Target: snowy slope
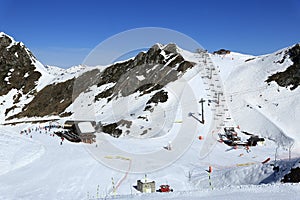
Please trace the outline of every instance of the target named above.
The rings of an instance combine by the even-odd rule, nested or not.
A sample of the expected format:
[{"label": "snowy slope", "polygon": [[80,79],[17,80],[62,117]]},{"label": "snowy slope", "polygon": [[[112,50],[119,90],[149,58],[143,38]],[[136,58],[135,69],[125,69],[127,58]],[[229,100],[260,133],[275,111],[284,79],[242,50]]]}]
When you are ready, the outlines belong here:
[{"label": "snowy slope", "polygon": [[[27,138],[13,136],[12,132],[6,131],[1,131],[1,137],[0,142],[1,146],[0,159],[0,164],[1,174],[4,174],[8,172],[24,166],[27,165],[37,159],[43,154],[45,150],[41,144],[39,142],[33,141]],[[16,148],[11,148],[13,147],[18,147]]]},{"label": "snowy slope", "polygon": [[230,52],[229,54],[223,55],[215,54],[211,54],[210,56],[215,66],[218,66],[223,68],[220,70],[220,74],[222,78],[222,80],[226,81],[228,77],[231,72],[235,70],[240,66],[243,66],[247,61],[248,60],[254,59],[257,57],[255,56],[242,54],[234,52]]},{"label": "snowy slope", "polygon": [[[0,199],[97,199],[101,198],[136,199],[240,199],[241,195],[246,199],[268,198],[277,199],[293,199],[300,191],[299,184],[281,184],[280,180],[294,166],[299,165],[299,136],[296,132],[300,126],[296,123],[299,118],[299,88],[292,91],[278,87],[274,82],[269,85],[265,82],[268,76],[289,66],[291,62],[288,58],[282,63],[273,62],[283,58],[283,50],[272,54],[258,57],[233,53],[222,56],[218,55],[192,53],[176,47],[176,51],[187,61],[195,63],[194,67],[189,69],[175,81],[167,84],[163,90],[168,92],[168,101],[156,105],[153,112],[144,111],[145,105],[156,91],[142,96],[137,92],[124,97],[120,95],[109,102],[105,98],[96,102],[91,97],[117,84],[111,83],[104,84],[100,87],[92,86],[80,95],[65,111],[71,111],[75,108],[81,108],[72,117],[98,120],[104,123],[110,123],[125,119],[132,122],[129,135],[124,134],[117,139],[101,132],[97,133],[97,142],[93,144],[72,143],[65,140],[60,145],[61,139],[53,135],[55,128],[50,130],[44,127],[50,123],[8,125],[0,127]],[[218,141],[218,134],[226,126],[238,126],[243,130],[263,136],[266,140],[263,144],[253,147],[248,151],[242,147],[236,149]],[[37,90],[50,83],[61,83],[91,70],[83,65],[67,70],[51,67],[45,68],[35,60],[37,69],[42,75],[37,86]],[[156,189],[161,184],[169,184],[175,192],[167,194],[142,194],[133,188],[137,180],[143,178],[146,172],[148,178],[156,181]],[[12,89],[5,97],[0,97],[0,101],[7,101],[1,108],[15,105],[12,100],[17,91]],[[205,99],[204,108],[205,124],[199,123],[201,109],[200,98]],[[292,149],[292,159],[288,161],[290,145],[294,145]],[[209,180],[207,170],[210,165],[213,169]],[[146,77],[139,74],[136,78],[141,81]],[[161,55],[167,59],[168,55],[162,50]],[[274,171],[273,166],[279,166],[279,172]],[[148,121],[142,120],[137,116],[147,117]],[[265,164],[261,163],[268,158],[272,159]],[[171,150],[165,150],[168,145],[172,146]],[[146,128],[148,133],[141,135]],[[123,126],[124,132],[129,129]],[[239,135],[244,139],[247,135]],[[229,117],[233,119],[223,121]],[[205,138],[200,141],[199,136]],[[167,48],[161,44],[162,49]]]},{"label": "snowy slope", "polygon": [[[52,83],[56,83],[63,82],[65,81],[79,76],[85,72],[90,70],[91,67],[90,67],[83,65],[73,66],[69,68],[65,69],[56,66],[52,66],[46,65],[45,67],[48,73],[54,76],[55,78],[50,82]],[[102,66],[101,68],[103,68]]]},{"label": "snowy slope", "polygon": [[[270,194],[267,190],[274,190],[274,195],[280,194],[277,190],[294,191],[299,191],[297,185],[283,186],[285,185],[240,187],[240,185],[256,185],[262,182],[272,183],[282,177],[267,179],[274,174],[272,165],[264,165],[260,163],[267,156],[272,156],[275,146],[270,140],[264,147],[252,148],[252,152],[248,153],[243,149],[231,150],[223,144],[218,142],[211,155],[201,160],[198,153],[204,142],[195,137],[191,147],[175,162],[163,169],[148,174],[149,179],[155,180],[157,185],[169,183],[175,192],[170,195],[159,194],[149,195],[142,195],[133,188],[137,179],[143,178],[144,173],[128,173],[117,171],[96,160],[90,153],[91,148],[102,152],[101,146],[76,144],[65,141],[60,145],[61,138],[51,136],[54,130],[44,131],[43,126],[49,124],[32,125],[28,124],[11,127],[1,127],[1,141],[5,144],[11,144],[5,147],[1,146],[2,155],[7,155],[1,157],[1,168],[7,171],[1,175],[0,188],[0,199],[31,199],[37,197],[41,199],[81,199],[89,197],[88,199],[96,199],[96,197],[115,197],[112,188],[111,178],[114,178],[117,195],[124,195],[119,199],[145,199],[162,198],[166,199],[175,198],[181,199],[198,198],[204,194],[205,198],[223,196],[226,190],[226,195],[244,193],[250,194],[245,199],[251,199],[251,192],[256,192],[258,196]],[[134,145],[133,151],[143,152],[152,151],[165,145],[169,139],[159,138],[161,139],[145,139],[147,141],[118,139],[115,144],[124,149],[128,149]],[[206,170],[209,165],[213,166],[212,185],[215,189],[211,191]],[[128,167],[128,163],[115,157],[110,161],[118,166],[123,165]],[[22,130],[27,130],[32,127],[32,132],[27,135],[18,133]],[[23,141],[24,145],[13,145],[17,139]],[[22,156],[18,153],[19,157],[13,156],[11,152],[24,152]],[[199,132],[205,132],[204,126],[198,126]],[[186,119],[187,124],[191,123],[194,119]],[[172,132],[177,130],[180,125],[176,125]],[[30,153],[36,150],[41,153],[37,154]],[[111,152],[107,152],[106,156],[111,156]],[[174,142],[173,149],[178,148]],[[35,131],[40,125],[42,129]],[[10,132],[9,137],[5,133]]]},{"label": "snowy slope", "polygon": [[[300,129],[299,123],[295,123],[300,119],[300,105],[298,100],[300,93],[299,88],[292,90],[280,87],[272,81],[269,85],[265,82],[269,76],[279,71],[283,71],[292,64],[291,60],[285,59],[283,63],[277,62],[283,59],[284,53],[288,48],[268,55],[258,57],[240,66],[234,71],[230,75],[225,84],[228,98],[231,110],[231,114],[237,123],[246,130],[269,138],[275,141],[277,141],[278,145],[284,148],[290,148],[293,144],[294,151],[299,151],[299,143],[300,136],[298,133],[299,127]],[[252,122],[255,121],[255,125],[248,122]]]}]

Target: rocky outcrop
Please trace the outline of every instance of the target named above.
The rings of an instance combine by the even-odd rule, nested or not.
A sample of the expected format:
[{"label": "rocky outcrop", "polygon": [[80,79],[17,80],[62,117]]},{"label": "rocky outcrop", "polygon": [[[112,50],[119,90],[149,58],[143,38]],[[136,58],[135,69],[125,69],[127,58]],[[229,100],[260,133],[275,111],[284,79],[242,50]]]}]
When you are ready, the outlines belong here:
[{"label": "rocky outcrop", "polygon": [[[19,92],[19,94],[26,94],[30,92],[34,93],[34,90],[36,86],[36,83],[40,77],[41,73],[37,71],[35,65],[34,66],[35,59],[31,52],[20,42],[15,42],[8,36],[4,34],[1,34],[0,39],[0,96],[6,95],[10,91],[13,89],[17,89]],[[18,99],[15,100],[18,101]]]},{"label": "rocky outcrop", "polygon": [[31,102],[24,107],[22,112],[16,115],[9,117],[8,119],[27,117],[42,117],[51,115],[68,116],[73,113],[64,113],[65,109],[71,105],[74,99],[75,99],[83,92],[87,91],[89,87],[90,87],[97,82],[97,76],[100,70],[95,69],[85,73],[80,76],[75,80],[75,78],[70,79],[66,81],[52,84],[48,85],[38,92],[35,96]]},{"label": "rocky outcrop", "polygon": [[[269,83],[275,81],[279,86],[284,87],[288,87],[292,90],[296,89],[300,84],[300,45],[296,43],[296,45],[286,51],[284,56],[283,59],[290,58],[293,63],[292,65],[288,67],[285,71],[279,72],[276,73],[268,77],[269,78],[265,81]],[[283,63],[284,59],[278,62]]]},{"label": "rocky outcrop", "polygon": [[52,115],[58,115],[62,114],[65,110],[72,102],[72,95],[73,91],[74,79],[72,79],[65,82],[60,83],[56,84],[52,84],[47,86],[37,93],[32,101],[23,108],[22,112],[19,113],[8,118],[8,120],[16,118],[29,117],[42,117]]},{"label": "rocky outcrop", "polygon": [[224,55],[229,54],[232,52],[229,50],[223,49],[219,49],[221,50],[215,51],[214,50],[213,54]]},{"label": "rocky outcrop", "polygon": [[[105,125],[101,126],[101,130],[105,133],[106,133],[114,137],[119,137],[121,136],[123,131],[122,132],[121,127],[124,127],[128,129],[131,127],[132,123],[131,121],[125,120],[122,120],[118,121],[118,122]],[[127,135],[129,132],[130,131],[127,131]]]},{"label": "rocky outcrop", "polygon": [[292,168],[290,172],[284,176],[284,177],[281,181],[281,182],[286,183],[299,183],[300,181],[300,168],[298,167],[296,168]]},{"label": "rocky outcrop", "polygon": [[108,102],[119,94],[124,97],[128,96],[138,91],[143,95],[162,88],[167,85],[167,84],[176,80],[184,73],[196,64],[188,61],[187,62],[177,50],[179,48],[174,44],[169,44],[164,47],[158,44],[156,44],[150,48],[147,52],[141,52],[133,59],[123,62],[114,64],[103,71],[99,76],[99,80],[98,87],[108,83],[116,83],[113,87],[107,89],[96,95],[96,101],[102,98],[108,98]]}]

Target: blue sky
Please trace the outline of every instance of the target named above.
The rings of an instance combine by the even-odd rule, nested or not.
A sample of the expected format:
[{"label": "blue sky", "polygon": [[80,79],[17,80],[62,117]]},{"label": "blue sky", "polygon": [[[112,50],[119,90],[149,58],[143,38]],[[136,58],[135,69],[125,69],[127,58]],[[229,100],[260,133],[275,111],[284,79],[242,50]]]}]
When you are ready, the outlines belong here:
[{"label": "blue sky", "polygon": [[191,37],[201,44],[206,49],[212,51],[222,48],[255,55],[270,53],[281,48],[300,42],[300,0],[251,0],[246,1],[238,0],[211,1],[193,0],[176,1],[148,0],[141,1],[131,0],[75,1],[62,1],[53,0],[49,1],[33,0],[0,0],[0,30],[12,36],[17,40],[24,42],[26,46],[30,48],[37,58],[45,64],[67,67],[82,63],[87,54],[102,41],[120,32],[139,27],[160,27],[172,29],[183,33]]}]

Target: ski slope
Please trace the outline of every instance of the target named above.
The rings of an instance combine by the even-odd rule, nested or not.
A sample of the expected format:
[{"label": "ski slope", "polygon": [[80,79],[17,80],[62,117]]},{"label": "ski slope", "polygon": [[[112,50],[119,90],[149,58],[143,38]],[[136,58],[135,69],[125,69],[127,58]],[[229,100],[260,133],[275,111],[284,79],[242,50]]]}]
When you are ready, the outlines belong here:
[{"label": "ski slope", "polygon": [[[5,148],[1,145],[1,153],[7,157],[1,156],[1,163],[0,199],[31,199],[35,198],[44,199],[86,199],[88,194],[90,199],[96,199],[98,186],[98,198],[109,197],[114,197],[113,187],[111,177],[115,180],[116,194],[126,199],[123,195],[132,195],[136,198],[154,198],[158,195],[166,199],[171,198],[192,197],[197,198],[205,193],[208,198],[216,194],[215,189],[220,196],[228,186],[229,194],[248,190],[247,185],[256,185],[262,183],[273,183],[279,181],[275,178],[267,179],[274,175],[273,167],[268,164],[260,164],[268,156],[273,156],[276,145],[271,141],[267,141],[266,146],[254,147],[249,154],[243,149],[232,149],[218,142],[211,154],[205,159],[200,159],[199,151],[204,142],[195,137],[190,148],[172,164],[156,171],[147,173],[148,177],[156,181],[158,185],[168,183],[175,191],[173,195],[157,194],[143,196],[131,186],[136,185],[136,180],[143,178],[144,173],[128,173],[115,170],[96,160],[89,152],[90,148],[101,149],[94,145],[75,144],[64,140],[61,146],[59,137],[50,135],[55,130],[47,131],[32,131],[29,135],[24,134],[20,135],[19,131],[37,126],[28,124],[11,127],[1,127],[1,144],[11,144],[18,138],[22,145],[10,145]],[[136,141],[129,141],[125,139],[119,139],[117,146],[126,149],[134,144],[136,151],[145,151],[144,145],[137,145]],[[106,159],[110,159],[112,163],[119,165],[130,166],[129,160],[119,159],[122,157],[110,153],[106,155]],[[165,146],[167,140],[147,139],[148,151]],[[213,192],[209,186],[207,170],[209,165],[213,167],[213,172],[211,176]],[[258,192],[266,190],[260,186],[250,186],[250,191],[257,190]],[[238,190],[232,190],[234,186],[238,187],[242,185],[246,185]],[[297,186],[292,185],[288,190],[296,190]],[[286,158],[286,153],[280,153],[279,157]],[[275,189],[288,186],[271,186]],[[9,132],[9,137],[4,133]],[[13,156],[11,152],[15,152]]]},{"label": "ski slope", "polygon": [[[97,133],[97,144],[76,144],[64,140],[61,145],[61,138],[52,135],[55,129],[47,130],[43,128],[50,123],[23,123],[15,125],[0,126],[0,199],[116,199],[240,199],[242,195],[244,199],[293,199],[300,194],[299,184],[281,184],[280,180],[291,168],[299,163],[299,137],[296,132],[300,126],[296,122],[299,117],[298,89],[292,92],[287,89],[278,89],[275,85],[265,86],[264,80],[271,71],[278,69],[273,59],[280,59],[281,54],[256,57],[234,53],[223,55],[209,55],[212,63],[219,72],[213,75],[210,70],[191,71],[186,75],[183,88],[182,82],[171,84],[166,87],[172,94],[170,103],[160,105],[150,119],[152,124],[159,123],[153,130],[149,137],[123,136],[117,139],[102,133]],[[263,144],[251,148],[248,153],[243,147],[235,149],[217,141],[217,134],[225,126],[238,126],[243,130],[255,133],[267,139]],[[147,99],[141,98],[135,101],[135,96],[130,96],[125,99],[119,99],[112,105],[108,105],[103,111],[106,115],[87,106],[84,111],[94,113],[100,119],[108,122],[124,118],[124,109],[127,115],[133,112],[137,112]],[[142,194],[133,187],[138,179],[143,179],[146,171],[148,178],[156,181],[156,189],[161,184],[169,184],[175,192],[167,194]],[[216,101],[215,93],[225,92],[220,99],[222,106],[206,101],[204,105],[205,115],[204,125],[188,114],[193,113],[196,118],[200,118],[201,107],[199,101],[202,98]],[[191,53],[182,51],[185,58],[195,62],[204,62],[204,60]],[[80,105],[80,101],[89,98],[87,93],[74,103]],[[275,164],[280,166],[279,173],[272,170]],[[209,179],[207,171],[210,165],[213,170]],[[114,116],[107,114],[115,105]],[[287,67],[289,63],[283,63],[280,69]],[[20,132],[28,129],[32,131],[27,134]],[[233,119],[226,121],[221,120],[229,116]],[[50,77],[47,81],[60,81]],[[164,148],[171,144],[171,151]],[[289,161],[289,152],[290,146],[292,154]],[[73,77],[67,74],[62,79]],[[267,158],[272,160],[262,165]],[[160,123],[165,125],[159,130]],[[222,117],[216,119],[216,113]],[[180,89],[179,93],[171,92]],[[140,128],[137,122],[136,131]],[[221,82],[211,85],[217,80]],[[203,140],[199,140],[199,136],[203,136]],[[55,73],[61,73],[57,68]],[[209,75],[212,78],[202,78]],[[160,134],[153,134],[160,130]],[[122,107],[126,102],[126,108]],[[241,137],[247,138],[246,134]],[[246,62],[250,58],[255,58]]]}]

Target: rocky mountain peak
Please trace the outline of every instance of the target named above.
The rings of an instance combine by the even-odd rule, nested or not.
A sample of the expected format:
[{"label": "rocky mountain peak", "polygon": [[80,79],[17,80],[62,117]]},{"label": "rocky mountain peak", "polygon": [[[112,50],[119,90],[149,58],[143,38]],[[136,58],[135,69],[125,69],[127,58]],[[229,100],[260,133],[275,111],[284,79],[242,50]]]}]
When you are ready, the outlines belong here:
[{"label": "rocky mountain peak", "polygon": [[33,90],[36,85],[36,81],[41,77],[41,73],[36,70],[35,64],[36,60],[32,53],[20,42],[16,42],[10,37],[3,33],[1,33],[0,36],[0,96],[7,94],[11,89],[16,89],[25,94]]},{"label": "rocky mountain peak", "polygon": [[0,45],[0,49],[7,48],[13,41],[13,39],[9,36],[2,32],[0,32],[0,42],[1,40]]},{"label": "rocky mountain peak", "polygon": [[127,96],[138,91],[144,94],[160,89],[170,82],[177,80],[181,76],[180,73],[184,73],[188,68],[193,68],[194,63],[185,60],[177,51],[178,47],[174,44],[169,44],[165,46],[159,44],[155,44],[146,52],[140,52],[136,57],[129,61],[117,63],[105,69],[99,79],[103,80],[98,83],[98,87],[108,83],[116,83],[113,87],[106,91],[104,91],[97,95],[95,99],[109,97],[108,101],[120,93],[123,96]]},{"label": "rocky mountain peak", "polygon": [[173,54],[179,53],[178,50],[179,49],[177,45],[174,43],[171,43],[167,44],[167,45],[163,47],[163,50],[168,53],[175,53]]}]

